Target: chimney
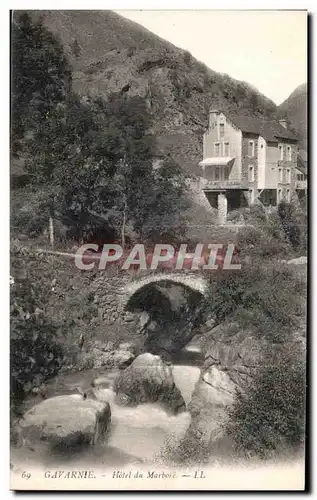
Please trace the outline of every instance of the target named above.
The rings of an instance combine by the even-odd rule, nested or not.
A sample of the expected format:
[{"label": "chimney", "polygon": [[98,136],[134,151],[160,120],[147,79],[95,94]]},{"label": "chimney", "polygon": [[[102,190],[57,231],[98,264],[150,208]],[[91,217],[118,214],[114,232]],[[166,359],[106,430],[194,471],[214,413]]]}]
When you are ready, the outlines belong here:
[{"label": "chimney", "polygon": [[217,115],[219,114],[219,111],[214,109],[209,111],[209,128],[213,128],[211,127],[216,123],[217,119]]},{"label": "chimney", "polygon": [[284,127],[286,130],[288,127],[288,123],[286,119],[283,119],[279,120],[280,125]]}]

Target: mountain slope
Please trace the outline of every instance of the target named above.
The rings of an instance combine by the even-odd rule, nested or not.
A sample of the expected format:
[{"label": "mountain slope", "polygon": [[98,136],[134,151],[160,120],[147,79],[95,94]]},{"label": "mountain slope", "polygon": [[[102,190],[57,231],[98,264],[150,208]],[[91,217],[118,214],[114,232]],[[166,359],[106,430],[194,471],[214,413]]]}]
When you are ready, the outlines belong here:
[{"label": "mountain slope", "polygon": [[199,173],[198,163],[202,156],[202,134],[207,125],[209,107],[245,114],[268,116],[276,111],[276,105],[249,85],[213,71],[193,58],[189,53],[176,47],[135,23],[124,18],[111,11],[33,11],[32,16],[41,16],[45,25],[61,40],[72,64],[74,72],[73,76],[74,88],[81,94],[101,94],[106,95],[112,92],[120,92],[127,95],[139,95],[147,99],[148,106],[154,118],[153,131],[157,137],[160,148],[171,152],[173,156],[184,169],[192,173]]},{"label": "mountain slope", "polygon": [[307,149],[307,84],[305,83],[295,89],[291,94],[278,108],[278,115],[281,117],[287,117],[298,134],[301,138],[300,147],[302,149]]}]

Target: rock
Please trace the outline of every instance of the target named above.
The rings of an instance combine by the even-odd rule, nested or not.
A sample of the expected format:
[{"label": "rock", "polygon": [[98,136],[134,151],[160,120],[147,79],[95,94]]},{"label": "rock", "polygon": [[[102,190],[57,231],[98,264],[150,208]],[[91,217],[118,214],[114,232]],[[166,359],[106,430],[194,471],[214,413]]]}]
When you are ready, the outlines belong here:
[{"label": "rock", "polygon": [[166,366],[163,362],[160,357],[149,353],[145,353],[140,355],[133,361],[131,365],[122,372],[115,381],[114,385],[114,389],[116,393],[116,400],[119,404],[132,405],[137,405],[143,403],[159,403],[163,405],[165,409],[175,414],[185,410],[185,402],[178,388],[176,387],[172,373],[172,366]]},{"label": "rock", "polygon": [[41,441],[45,441],[52,446],[57,446],[65,449],[81,444],[94,444],[105,436],[107,430],[111,419],[111,412],[109,403],[105,402],[101,402],[91,399],[84,399],[82,395],[76,394],[64,396],[57,396],[46,400],[36,405],[26,413],[20,423],[21,432],[24,439],[31,443]]},{"label": "rock", "polygon": [[225,434],[224,430],[228,415],[228,409],[234,401],[236,385],[227,372],[222,371],[219,366],[213,365],[206,371],[201,376],[197,383],[190,403],[188,408],[192,417],[192,421],[187,433],[186,439],[192,439],[193,437],[200,440],[202,446],[213,446],[218,442],[224,438]]},{"label": "rock", "polygon": [[197,383],[188,408],[192,416],[192,421],[189,429],[187,438],[198,437],[209,449],[213,449],[226,438],[225,427],[228,417],[228,411],[234,401],[236,389],[242,389],[246,382],[252,377],[254,372],[261,361],[261,353],[266,341],[260,339],[250,330],[242,330],[236,322],[225,322],[210,330],[204,337],[204,343],[205,359],[200,378]]},{"label": "rock", "polygon": [[[86,359],[87,361],[88,359],[92,369],[93,368],[97,368],[106,367],[111,368],[116,367],[121,369],[129,366],[135,358],[133,344],[129,343],[121,343],[118,349],[114,349],[114,342],[109,342],[103,343],[100,341],[95,341],[93,347],[90,348],[89,352],[84,353],[81,365],[85,366]],[[132,351],[131,353],[130,348]]]},{"label": "rock", "polygon": [[123,342],[119,344],[119,350],[134,352],[135,347],[133,343],[131,342]]},{"label": "rock", "polygon": [[129,351],[122,350],[118,350],[113,353],[113,366],[118,366],[120,369],[125,368],[131,364],[135,358],[135,354],[134,354]]},{"label": "rock", "polygon": [[307,256],[300,256],[302,257],[295,258],[288,261],[287,262],[288,264],[293,265],[307,265]]}]

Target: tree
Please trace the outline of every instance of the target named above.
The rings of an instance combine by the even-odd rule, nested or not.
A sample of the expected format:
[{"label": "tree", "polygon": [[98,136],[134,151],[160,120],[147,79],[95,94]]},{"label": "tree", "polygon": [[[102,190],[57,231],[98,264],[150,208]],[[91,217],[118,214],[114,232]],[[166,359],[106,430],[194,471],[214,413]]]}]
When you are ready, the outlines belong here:
[{"label": "tree", "polygon": [[300,229],[297,224],[294,215],[294,206],[289,203],[282,201],[278,206],[278,213],[285,235],[288,239],[295,250],[299,248],[300,242]]},{"label": "tree", "polygon": [[144,99],[111,94],[106,100],[100,97],[81,98],[71,90],[71,76],[67,59],[60,44],[42,24],[32,22],[26,14],[13,23],[14,80],[13,93],[13,113],[14,137],[21,139],[26,157],[26,166],[33,188],[41,194],[41,201],[36,208],[48,217],[59,217],[65,221],[76,238],[90,239],[101,231],[111,233],[125,245],[127,239],[149,239],[184,229],[181,222],[186,192],[184,179],[177,165],[166,157],[160,169],[153,170],[153,159],[156,149],[155,139],[150,132],[151,118]]},{"label": "tree", "polygon": [[21,152],[24,148],[27,141],[32,138],[34,133],[39,133],[44,125],[51,120],[51,116],[58,104],[66,103],[71,86],[71,70],[61,44],[50,31],[45,28],[40,20],[34,22],[27,13],[14,15],[12,23],[12,143],[15,153]]},{"label": "tree", "polygon": [[81,48],[77,39],[75,39],[72,44],[72,52],[74,56],[74,57],[78,58],[80,56],[81,52]]},{"label": "tree", "polygon": [[34,150],[28,168],[35,185],[47,185],[47,198],[54,207],[54,212],[60,214],[75,226],[75,234],[86,237],[88,232],[97,234],[102,228],[113,229],[117,237],[124,245],[128,237],[147,239],[177,232],[181,228],[182,210],[186,205],[186,196],[185,179],[178,166],[167,155],[163,160],[160,169],[153,169],[153,156],[155,152],[155,140],[149,132],[150,124],[150,117],[144,100],[139,98],[126,98],[114,94],[106,101],[100,98],[89,99],[86,103],[74,95],[69,101],[68,107],[62,110],[61,117],[49,123],[42,139],[47,145],[45,152]]}]

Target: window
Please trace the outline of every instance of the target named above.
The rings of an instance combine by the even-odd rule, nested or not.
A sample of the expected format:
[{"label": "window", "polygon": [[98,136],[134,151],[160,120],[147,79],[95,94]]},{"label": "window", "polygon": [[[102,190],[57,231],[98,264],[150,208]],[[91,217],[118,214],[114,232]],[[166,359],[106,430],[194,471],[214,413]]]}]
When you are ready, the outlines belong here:
[{"label": "window", "polygon": [[279,182],[283,182],[283,169],[281,168],[279,168]]},{"label": "window", "polygon": [[278,145],[279,155],[279,160],[283,160],[283,145],[281,144]]},{"label": "window", "polygon": [[253,165],[250,165],[248,171],[248,181],[250,182],[254,182],[254,169]]},{"label": "window", "polygon": [[299,181],[303,181],[304,179],[304,174],[297,174],[297,180]]},{"label": "window", "polygon": [[214,146],[214,153],[216,157],[219,157],[220,155],[220,143],[215,143]]},{"label": "window", "polygon": [[252,204],[254,203],[254,189],[249,189],[249,203]]},{"label": "window", "polygon": [[278,202],[282,201],[282,191],[280,188],[278,191],[278,201],[277,199]]},{"label": "window", "polygon": [[291,200],[291,193],[289,189],[287,189],[287,202],[290,202]]},{"label": "window", "polygon": [[220,139],[223,138],[224,138],[224,123],[220,123],[219,126],[219,135]]},{"label": "window", "polygon": [[287,146],[287,161],[291,161],[292,159],[292,154],[291,147],[289,146]]},{"label": "window", "polygon": [[254,155],[254,141],[249,141],[248,146],[248,155],[249,157],[253,157]]},{"label": "window", "polygon": [[224,156],[227,157],[230,155],[229,142],[225,142],[224,145]]},{"label": "window", "polygon": [[290,183],[291,181],[291,173],[290,169],[287,169],[286,174],[286,183]]},{"label": "window", "polygon": [[220,174],[219,167],[215,167],[215,181],[218,181],[220,178]]}]

